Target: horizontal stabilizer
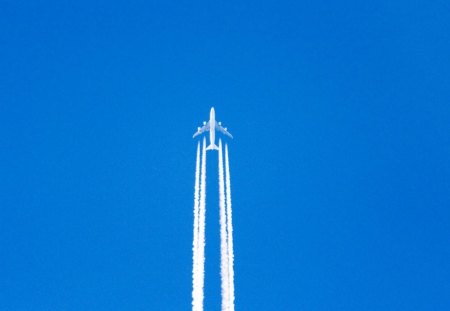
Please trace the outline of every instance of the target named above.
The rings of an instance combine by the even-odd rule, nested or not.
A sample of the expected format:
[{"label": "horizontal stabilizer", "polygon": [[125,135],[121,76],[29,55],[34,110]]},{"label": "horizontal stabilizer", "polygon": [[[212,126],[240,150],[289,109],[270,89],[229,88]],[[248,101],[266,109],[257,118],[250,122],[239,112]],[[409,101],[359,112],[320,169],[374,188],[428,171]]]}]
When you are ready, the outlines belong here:
[{"label": "horizontal stabilizer", "polygon": [[215,145],[215,144],[211,144],[205,149],[208,150],[219,150],[218,146]]}]

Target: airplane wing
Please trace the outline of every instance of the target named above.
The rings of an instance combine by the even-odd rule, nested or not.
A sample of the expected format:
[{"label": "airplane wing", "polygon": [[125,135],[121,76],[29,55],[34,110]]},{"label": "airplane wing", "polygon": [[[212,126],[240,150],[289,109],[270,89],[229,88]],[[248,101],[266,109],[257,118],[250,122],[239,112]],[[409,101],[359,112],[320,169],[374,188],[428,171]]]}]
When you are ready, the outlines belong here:
[{"label": "airplane wing", "polygon": [[193,135],[193,139],[194,138],[199,135],[207,131],[209,131],[210,128],[209,123],[208,121],[203,127],[199,128],[197,132]]},{"label": "airplane wing", "polygon": [[233,138],[233,136],[228,132],[226,128],[222,127],[223,126],[218,123],[216,123],[216,127],[222,134],[226,135],[231,138]]}]

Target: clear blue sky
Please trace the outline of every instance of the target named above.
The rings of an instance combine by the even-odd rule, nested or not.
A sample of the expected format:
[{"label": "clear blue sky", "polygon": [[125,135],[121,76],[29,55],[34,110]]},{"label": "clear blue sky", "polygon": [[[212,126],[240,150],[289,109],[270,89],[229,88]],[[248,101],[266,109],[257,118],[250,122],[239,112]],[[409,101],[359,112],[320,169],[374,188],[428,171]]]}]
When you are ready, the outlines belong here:
[{"label": "clear blue sky", "polygon": [[[207,118],[211,105],[235,138],[230,144],[235,236],[236,310],[450,310],[450,14],[450,5],[445,1],[270,1],[159,2],[153,1],[5,1],[0,4],[0,310],[189,310],[191,301],[192,213],[196,141],[191,138],[198,125]],[[206,310],[219,310],[218,255],[217,154],[209,152],[208,175]]]}]

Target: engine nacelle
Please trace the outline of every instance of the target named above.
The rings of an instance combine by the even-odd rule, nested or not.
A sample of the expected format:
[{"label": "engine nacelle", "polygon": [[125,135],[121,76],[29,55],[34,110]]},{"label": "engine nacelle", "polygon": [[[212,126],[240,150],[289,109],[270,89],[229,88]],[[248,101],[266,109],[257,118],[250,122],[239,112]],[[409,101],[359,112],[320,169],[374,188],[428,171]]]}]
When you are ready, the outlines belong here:
[{"label": "engine nacelle", "polygon": [[206,125],[206,121],[203,121],[203,125]]},{"label": "engine nacelle", "polygon": [[201,128],[199,126],[198,128],[198,132],[200,132]]},{"label": "engine nacelle", "polygon": [[221,123],[223,122],[218,122],[219,125],[223,124]]}]

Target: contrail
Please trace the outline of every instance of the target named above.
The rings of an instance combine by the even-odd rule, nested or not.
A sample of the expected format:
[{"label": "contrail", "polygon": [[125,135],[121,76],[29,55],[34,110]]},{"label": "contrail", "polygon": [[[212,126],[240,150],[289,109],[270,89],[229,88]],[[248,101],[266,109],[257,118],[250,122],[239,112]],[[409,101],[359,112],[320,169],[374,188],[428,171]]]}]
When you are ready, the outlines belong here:
[{"label": "contrail", "polygon": [[222,143],[219,139],[218,151],[219,193],[220,219],[220,235],[221,265],[220,264],[221,271],[221,279],[222,301],[222,311],[229,310],[229,273],[228,264],[229,260],[228,256],[227,233],[226,223],[225,198],[224,174],[223,159],[223,154]]},{"label": "contrail", "polygon": [[198,306],[198,310],[203,310],[204,290],[204,274],[205,252],[205,225],[206,203],[206,139],[204,136],[203,141],[202,152],[201,175],[200,193],[199,208],[199,241],[198,250],[199,260],[198,264],[199,276],[198,283],[199,293]]},{"label": "contrail", "polygon": [[199,248],[198,250],[199,243],[198,238],[199,240],[199,193],[200,189],[199,185],[200,179],[200,142],[198,142],[197,150],[196,163],[195,177],[194,198],[194,209],[193,242],[193,260],[192,283],[192,307],[193,311],[199,310],[199,303],[200,299],[199,292],[199,270],[198,266],[199,262]]},{"label": "contrail", "polygon": [[232,213],[231,191],[230,178],[229,158],[228,153],[228,146],[229,145],[225,144],[225,158],[226,180],[226,201],[227,211],[226,210],[227,217],[227,224],[228,242],[227,240],[228,248],[228,260],[229,282],[229,293],[230,297],[229,304],[229,310],[234,311],[234,302],[235,298],[234,289],[234,261],[233,238]]}]

